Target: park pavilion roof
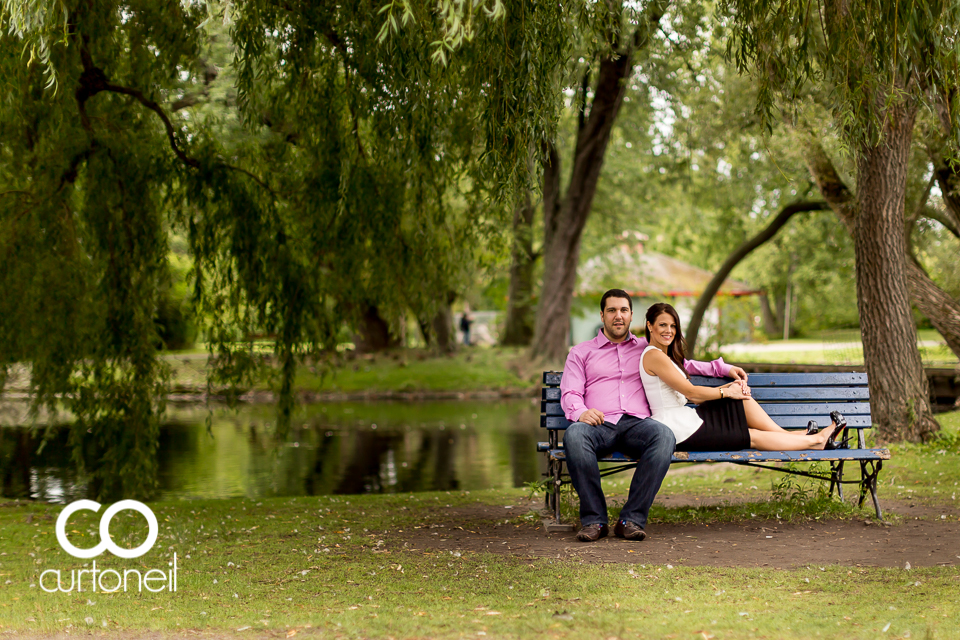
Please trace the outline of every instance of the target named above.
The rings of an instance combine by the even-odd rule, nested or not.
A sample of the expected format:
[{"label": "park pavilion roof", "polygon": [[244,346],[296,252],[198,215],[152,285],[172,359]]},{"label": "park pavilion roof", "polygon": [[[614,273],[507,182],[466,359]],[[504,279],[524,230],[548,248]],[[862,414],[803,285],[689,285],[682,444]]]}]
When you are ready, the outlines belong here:
[{"label": "park pavilion roof", "polygon": [[[583,263],[578,270],[578,284],[575,292],[577,296],[599,296],[608,289],[621,288],[637,298],[654,298],[699,297],[713,277],[713,273],[660,253],[645,250],[641,241],[633,244],[621,244],[608,254],[592,258]],[[719,290],[718,296],[748,296],[763,293],[746,283],[727,278]]]}]

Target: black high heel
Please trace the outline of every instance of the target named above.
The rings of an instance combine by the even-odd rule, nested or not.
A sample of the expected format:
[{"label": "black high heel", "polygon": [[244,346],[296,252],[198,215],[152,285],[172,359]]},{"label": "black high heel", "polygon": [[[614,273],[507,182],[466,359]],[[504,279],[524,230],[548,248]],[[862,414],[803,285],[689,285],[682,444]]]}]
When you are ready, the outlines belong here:
[{"label": "black high heel", "polygon": [[848,449],[849,447],[846,430],[847,423],[843,415],[836,411],[831,411],[830,416],[835,425],[835,429],[828,439],[824,448],[825,450]]},{"label": "black high heel", "polygon": [[819,427],[817,422],[811,419],[808,423],[806,433],[805,435],[815,435],[819,433]]}]

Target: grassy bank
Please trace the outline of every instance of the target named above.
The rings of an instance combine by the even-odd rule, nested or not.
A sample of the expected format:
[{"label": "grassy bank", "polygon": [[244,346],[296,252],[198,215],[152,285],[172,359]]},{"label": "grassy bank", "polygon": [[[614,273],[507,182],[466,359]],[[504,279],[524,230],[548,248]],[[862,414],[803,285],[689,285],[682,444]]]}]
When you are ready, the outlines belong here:
[{"label": "grassy bank", "polygon": [[[219,501],[153,504],[162,529],[158,546],[141,560],[125,561],[104,554],[98,568],[165,568],[177,552],[178,591],[154,593],[45,593],[37,586],[43,570],[60,568],[65,578],[71,569],[91,568],[61,552],[52,532],[58,508],[41,505],[6,507],[1,512],[4,579],[0,630],[34,634],[88,629],[177,631],[187,629],[239,635],[245,632],[351,638],[434,637],[574,638],[582,635],[650,638],[685,637],[872,638],[888,629],[895,636],[950,638],[960,613],[955,568],[901,570],[834,566],[749,570],[628,564],[606,566],[475,553],[403,551],[390,534],[410,527],[429,528],[442,518],[444,509],[482,501],[506,505],[520,496],[517,491],[500,492]],[[81,547],[90,545],[98,523],[77,513],[72,520],[71,541]],[[114,539],[128,548],[140,542],[131,533],[138,517],[125,512],[114,518]],[[519,517],[502,526],[534,526]]]},{"label": "grassy bank", "polygon": [[493,348],[476,347],[460,349],[450,356],[438,356],[423,350],[398,350],[387,353],[356,356],[325,376],[320,376],[314,371],[303,369],[298,377],[298,388],[311,391],[351,393],[372,391],[385,392],[415,392],[432,391],[447,392],[488,390],[505,391],[514,390],[529,391],[540,382],[540,372],[531,370],[524,350],[513,348]]},{"label": "grassy bank", "polygon": [[[0,632],[36,635],[97,631],[175,633],[186,630],[241,637],[268,635],[350,638],[542,638],[611,637],[796,638],[955,637],[960,611],[956,567],[891,569],[844,566],[804,566],[792,569],[743,569],[631,564],[581,564],[575,561],[435,550],[411,551],[401,541],[404,531],[448,537],[452,528],[477,526],[475,518],[450,519],[451,510],[475,506],[520,504],[527,492],[514,489],[473,492],[184,501],[151,503],[160,525],[159,543],[143,558],[125,561],[106,554],[98,558],[98,569],[166,570],[177,553],[177,592],[95,592],[46,593],[39,587],[42,572],[59,568],[67,588],[70,570],[92,569],[90,562],[69,557],[57,543],[54,526],[60,505],[6,502],[0,505]],[[661,493],[730,499],[728,504],[706,508],[655,508],[652,517],[658,523],[799,520],[851,516],[850,508],[842,505],[827,513],[812,489],[785,488],[770,492],[779,475],[718,465],[706,474],[670,473]],[[928,445],[896,445],[882,476],[881,500],[903,487],[913,489],[908,497],[942,506],[950,521],[959,515],[952,492],[960,480],[960,413],[946,416],[944,438]],[[118,545],[131,548],[143,541],[142,518],[126,510],[115,517],[110,530]],[[73,515],[67,535],[76,547],[89,547],[98,539],[98,517],[87,511]],[[539,526],[536,514],[522,513],[488,522],[501,530]],[[625,493],[625,477],[605,480],[608,493]]]},{"label": "grassy bank", "polygon": [[[429,350],[399,349],[377,354],[355,354],[349,351],[334,367],[300,366],[297,373],[296,388],[302,392],[335,395],[482,392],[505,393],[513,395],[532,394],[539,383],[541,372],[531,367],[526,353],[523,349],[474,347],[460,349],[452,355],[439,356]],[[166,358],[173,370],[173,386],[179,393],[202,393],[206,387],[207,363],[204,354],[171,354]],[[269,382],[263,380],[256,389],[270,390]]]},{"label": "grassy bank", "polygon": [[[786,340],[772,340],[747,344],[725,345],[719,349],[726,361],[733,363],[822,364],[863,366],[864,358],[859,330],[819,331],[805,337]],[[918,330],[919,350],[925,367],[948,367],[958,364],[957,356],[946,346],[944,338],[935,329]]]}]

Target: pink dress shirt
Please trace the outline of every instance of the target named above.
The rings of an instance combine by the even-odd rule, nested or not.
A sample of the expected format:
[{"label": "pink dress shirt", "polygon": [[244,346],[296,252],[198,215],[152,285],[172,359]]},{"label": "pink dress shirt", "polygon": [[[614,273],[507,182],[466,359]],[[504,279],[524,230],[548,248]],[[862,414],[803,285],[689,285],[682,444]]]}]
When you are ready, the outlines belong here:
[{"label": "pink dress shirt", "polygon": [[[596,409],[604,413],[604,421],[616,424],[624,414],[640,418],[650,417],[651,413],[639,374],[639,365],[642,352],[648,345],[648,341],[631,334],[622,343],[611,343],[601,329],[596,338],[576,345],[568,354],[561,381],[561,405],[567,419],[575,422],[586,409]],[[708,363],[689,360],[685,361],[685,368],[689,374],[721,377],[727,375],[732,367],[720,359]]]}]

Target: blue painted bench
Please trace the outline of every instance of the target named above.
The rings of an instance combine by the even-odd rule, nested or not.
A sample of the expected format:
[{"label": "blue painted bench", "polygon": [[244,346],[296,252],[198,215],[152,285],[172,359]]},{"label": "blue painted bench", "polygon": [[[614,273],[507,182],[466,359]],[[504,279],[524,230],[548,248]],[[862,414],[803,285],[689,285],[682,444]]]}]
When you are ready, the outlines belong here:
[{"label": "blue painted bench", "polygon": [[[871,494],[877,518],[883,520],[877,493],[877,478],[883,462],[891,457],[887,448],[866,448],[864,431],[872,426],[866,373],[779,373],[774,374],[750,374],[749,381],[753,396],[778,425],[786,429],[805,429],[809,420],[816,420],[821,427],[830,424],[829,412],[836,410],[843,414],[848,424],[847,436],[850,448],[825,451],[764,451],[750,450],[715,452],[675,452],[672,463],[702,463],[725,462],[762,468],[829,481],[831,495],[835,488],[842,500],[844,484],[859,484],[859,507],[863,506],[867,490]],[[565,454],[560,436],[570,423],[565,417],[560,405],[560,384],[562,372],[544,371],[541,408],[541,426],[546,430],[548,441],[538,443],[538,450],[547,456],[547,476],[552,490],[546,492],[546,507],[553,511],[556,523],[560,524],[559,489],[570,481],[564,470]],[[636,468],[636,462],[622,454],[616,453],[597,461],[617,465],[601,467],[601,477]],[[830,462],[830,475],[813,473],[786,466],[774,466],[770,463]],[[693,385],[716,387],[731,381],[727,378],[691,376]],[[844,466],[847,462],[860,464],[860,478],[856,480],[843,480]]]}]

